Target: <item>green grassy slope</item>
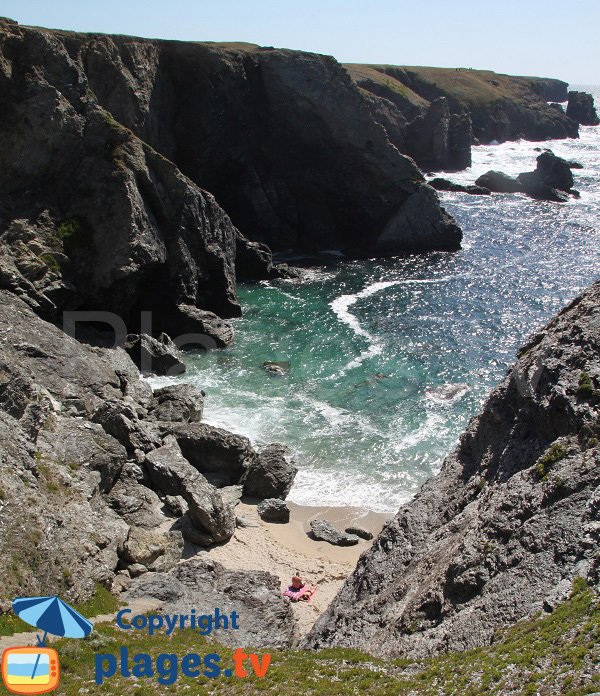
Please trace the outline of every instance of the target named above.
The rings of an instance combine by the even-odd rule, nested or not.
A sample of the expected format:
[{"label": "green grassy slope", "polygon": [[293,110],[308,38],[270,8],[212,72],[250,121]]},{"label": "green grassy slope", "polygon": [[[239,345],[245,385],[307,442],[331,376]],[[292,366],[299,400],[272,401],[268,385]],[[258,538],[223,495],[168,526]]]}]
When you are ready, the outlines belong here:
[{"label": "green grassy slope", "polygon": [[[101,686],[94,684],[94,653],[118,653],[120,645],[127,645],[131,654],[145,652],[155,656],[161,653],[173,653],[181,657],[194,651],[203,656],[210,652],[220,653],[224,667],[231,663],[231,649],[208,643],[192,631],[175,632],[171,639],[161,635],[150,638],[142,632],[124,634],[111,625],[100,625],[90,639],[82,641],[60,641],[55,644],[61,658],[61,684],[55,693],[70,696],[80,693],[128,696],[148,696],[156,694],[275,694],[301,696],[333,696],[339,694],[373,694],[394,696],[404,694],[477,696],[481,694],[563,694],[576,696],[600,690],[600,603],[597,596],[581,580],[575,584],[571,598],[549,615],[529,621],[524,621],[500,633],[492,646],[415,662],[399,660],[385,661],[355,651],[336,649],[315,653],[304,651],[274,651],[266,678],[181,678],[172,685],[160,686],[155,679],[112,677]],[[9,693],[0,686],[0,694]]]}]

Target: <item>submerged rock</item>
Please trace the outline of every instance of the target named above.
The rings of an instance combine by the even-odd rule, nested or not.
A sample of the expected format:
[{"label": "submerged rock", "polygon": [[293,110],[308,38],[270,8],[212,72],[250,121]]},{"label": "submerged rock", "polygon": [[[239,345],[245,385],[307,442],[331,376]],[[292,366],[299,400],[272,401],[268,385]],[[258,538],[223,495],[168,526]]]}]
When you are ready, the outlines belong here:
[{"label": "submerged rock", "polygon": [[344,534],[338,531],[331,523],[324,519],[316,519],[310,521],[311,533],[316,540],[325,541],[333,545],[344,546],[356,545],[359,541],[358,535],[352,533]]},{"label": "submerged rock", "polygon": [[278,376],[283,376],[287,375],[290,371],[291,367],[291,363],[288,361],[264,361],[263,364],[263,368],[269,373]]}]

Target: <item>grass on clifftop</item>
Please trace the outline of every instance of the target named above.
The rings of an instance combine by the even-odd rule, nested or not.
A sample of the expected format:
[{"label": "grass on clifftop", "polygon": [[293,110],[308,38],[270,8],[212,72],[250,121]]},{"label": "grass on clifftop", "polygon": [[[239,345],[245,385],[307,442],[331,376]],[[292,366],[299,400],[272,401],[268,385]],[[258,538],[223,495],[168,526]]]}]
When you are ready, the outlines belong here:
[{"label": "grass on clifftop", "polygon": [[[377,694],[383,696],[395,696],[405,694],[478,696],[482,694],[562,694],[578,696],[600,690],[598,666],[600,659],[600,603],[597,596],[581,581],[576,581],[571,598],[549,615],[539,619],[521,622],[500,634],[492,646],[415,662],[404,660],[380,660],[353,650],[335,649],[318,652],[298,651],[273,651],[271,665],[265,678],[181,678],[172,685],[160,686],[154,678],[128,679],[118,676],[107,679],[102,686],[96,685],[94,678],[94,653],[118,653],[121,645],[127,645],[131,654],[147,653],[155,657],[161,653],[172,653],[181,658],[189,653],[220,653],[223,667],[230,666],[232,650],[207,642],[192,631],[175,632],[170,639],[161,634],[150,639],[145,632],[123,632],[108,624],[99,626],[97,632],[88,640],[58,641],[55,645],[60,655],[62,672],[60,685],[55,693],[70,696],[81,693],[126,696],[152,696],[156,694],[275,694],[301,696],[334,696],[340,694]],[[8,693],[0,686],[0,694]],[[269,651],[257,650],[258,655]]]},{"label": "grass on clifftop", "polygon": [[[106,588],[98,584],[96,588],[96,593],[88,600],[82,603],[71,605],[87,618],[113,613],[119,608],[119,602],[116,597],[109,592]],[[2,614],[0,617],[0,636],[9,636],[15,633],[28,632],[37,630],[23,621],[17,616],[13,614]]]}]

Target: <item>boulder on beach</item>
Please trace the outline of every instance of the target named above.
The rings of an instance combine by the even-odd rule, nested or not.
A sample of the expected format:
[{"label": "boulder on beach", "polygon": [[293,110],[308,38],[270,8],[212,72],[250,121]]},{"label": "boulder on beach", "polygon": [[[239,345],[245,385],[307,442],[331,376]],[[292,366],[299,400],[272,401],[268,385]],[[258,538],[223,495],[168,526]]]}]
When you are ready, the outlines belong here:
[{"label": "boulder on beach", "polygon": [[202,423],[195,423],[185,424],[165,424],[164,433],[173,435],[177,441],[185,458],[214,485],[218,487],[238,484],[257,455],[248,438],[231,433],[225,430]]},{"label": "boulder on beach", "polygon": [[290,511],[288,506],[283,500],[271,498],[260,502],[257,507],[257,512],[259,516],[263,521],[285,523],[289,522],[290,516]]},{"label": "boulder on beach", "polygon": [[289,493],[298,470],[292,458],[290,449],[285,445],[274,443],[263,448],[255,459],[250,465],[243,481],[244,489],[244,494],[261,498],[274,498],[285,499]]},{"label": "boulder on beach", "polygon": [[346,528],[345,529],[346,534],[353,535],[365,540],[369,540],[373,539],[373,534],[369,531],[359,526],[354,525]]},{"label": "boulder on beach", "polygon": [[356,545],[359,541],[359,537],[354,534],[345,534],[336,529],[330,522],[324,519],[316,519],[310,521],[312,535],[316,540],[325,541],[333,545],[342,546],[347,546]]},{"label": "boulder on beach", "polygon": [[235,515],[231,506],[225,503],[219,491],[207,481],[205,477],[183,457],[175,438],[167,438],[165,445],[149,453],[145,459],[144,466],[153,485],[158,491],[170,496],[181,496],[188,505],[188,511],[183,516],[182,530],[184,537],[197,544],[207,545],[228,540],[235,532]]}]

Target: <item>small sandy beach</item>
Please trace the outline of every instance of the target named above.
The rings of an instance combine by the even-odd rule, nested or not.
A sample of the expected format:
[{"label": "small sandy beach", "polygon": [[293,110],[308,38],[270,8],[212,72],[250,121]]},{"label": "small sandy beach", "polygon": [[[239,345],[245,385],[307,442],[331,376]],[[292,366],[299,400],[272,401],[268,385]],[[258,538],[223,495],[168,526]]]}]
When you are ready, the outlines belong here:
[{"label": "small sandy beach", "polygon": [[288,502],[291,514],[289,524],[265,523],[258,516],[255,505],[241,501],[236,508],[236,514],[254,526],[238,528],[233,537],[227,544],[215,547],[205,552],[229,569],[270,571],[280,578],[282,591],[288,586],[292,575],[298,574],[306,581],[316,585],[318,589],[311,604],[300,602],[292,604],[297,621],[299,635],[304,635],[331,601],[346,578],[353,570],[360,555],[371,545],[371,541],[360,540],[357,545],[349,547],[337,547],[325,542],[315,541],[308,537],[310,519],[325,518],[341,531],[352,523],[371,531],[375,537],[392,514],[382,514],[350,507],[338,508],[303,506]]}]

